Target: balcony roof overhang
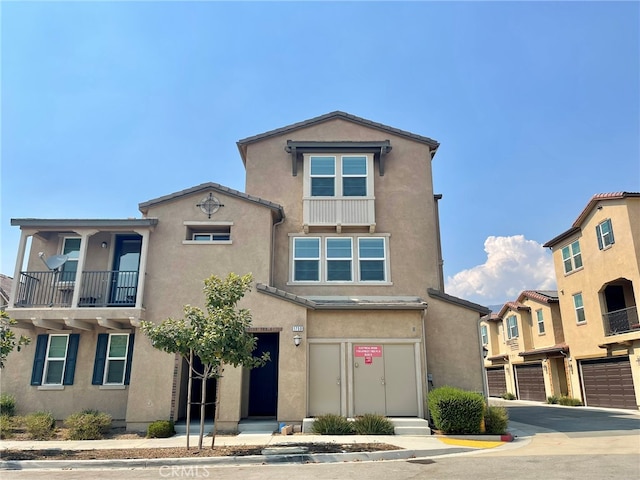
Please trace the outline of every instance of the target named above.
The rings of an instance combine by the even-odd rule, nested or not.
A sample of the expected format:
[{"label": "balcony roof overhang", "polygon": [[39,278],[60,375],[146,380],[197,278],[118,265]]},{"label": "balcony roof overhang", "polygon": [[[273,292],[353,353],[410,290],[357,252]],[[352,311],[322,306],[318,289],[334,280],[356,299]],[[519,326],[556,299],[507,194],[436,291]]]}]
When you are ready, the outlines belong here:
[{"label": "balcony roof overhang", "polygon": [[380,176],[384,175],[385,156],[392,148],[389,140],[379,141],[338,141],[334,142],[312,141],[296,141],[288,140],[285,149],[286,152],[291,154],[292,170],[292,175],[297,177],[297,166],[299,155],[305,153],[373,153],[374,155],[374,161],[378,161],[379,165],[379,172]]},{"label": "balcony roof overhang", "polygon": [[158,222],[158,218],[128,219],[49,219],[27,218],[14,218],[10,220],[12,226],[17,226],[24,228],[57,229],[64,228],[111,228],[154,227]]},{"label": "balcony roof overhang", "polygon": [[539,355],[561,355],[565,353],[569,352],[569,346],[563,343],[548,347],[521,352],[517,354],[522,357],[527,357]]}]

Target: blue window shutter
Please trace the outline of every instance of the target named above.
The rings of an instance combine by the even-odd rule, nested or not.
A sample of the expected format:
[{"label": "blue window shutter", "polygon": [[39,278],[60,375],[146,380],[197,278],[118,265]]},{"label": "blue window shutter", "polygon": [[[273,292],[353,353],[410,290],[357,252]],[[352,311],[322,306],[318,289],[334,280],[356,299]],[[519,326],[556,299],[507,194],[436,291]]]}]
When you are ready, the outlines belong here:
[{"label": "blue window shutter", "polygon": [[80,334],[69,334],[69,342],[67,350],[66,366],[64,374],[63,385],[73,385],[74,379],[75,369],[77,357],[77,353]]},{"label": "blue window shutter", "polygon": [[608,221],[609,227],[610,240],[610,244],[614,244],[615,243],[613,230],[610,218]]},{"label": "blue window shutter", "polygon": [[42,381],[46,351],[48,340],[48,334],[42,334],[37,336],[37,340],[31,379],[31,385],[41,385]]},{"label": "blue window shutter", "polygon": [[109,334],[98,334],[95,359],[94,364],[92,383],[94,385],[101,385],[103,382],[104,372],[106,361],[107,349]]},{"label": "blue window shutter", "polygon": [[124,384],[129,386],[130,380],[131,370],[133,351],[134,343],[134,339],[135,335],[130,333],[129,337],[129,341],[127,357],[126,364]]},{"label": "blue window shutter", "polygon": [[597,225],[596,228],[596,232],[599,249],[602,250],[603,248],[603,244],[602,240],[601,231],[600,225]]}]

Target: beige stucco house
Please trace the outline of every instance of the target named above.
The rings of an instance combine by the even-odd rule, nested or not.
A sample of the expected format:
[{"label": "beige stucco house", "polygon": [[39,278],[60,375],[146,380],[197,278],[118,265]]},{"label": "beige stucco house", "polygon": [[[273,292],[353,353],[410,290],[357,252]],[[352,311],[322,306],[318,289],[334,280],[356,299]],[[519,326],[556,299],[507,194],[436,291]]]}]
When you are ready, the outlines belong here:
[{"label": "beige stucco house", "polygon": [[[426,417],[427,389],[447,384],[481,392],[484,386],[478,323],[481,316],[490,313],[486,308],[444,293],[438,207],[441,195],[434,194],[431,163],[439,144],[431,139],[341,112],[334,112],[238,141],[237,145],[247,173],[245,193],[210,182],[141,203],[139,219],[12,219],[22,232],[8,312],[35,339],[29,347],[11,355],[2,375],[2,390],[16,396],[19,412],[49,409],[59,419],[87,407],[106,411],[130,429],[142,429],[156,419],[183,420],[186,414],[187,368],[183,360],[154,349],[138,328],[142,320],[157,322],[182,315],[183,304],[203,305],[202,281],[211,274],[252,273],[256,284],[241,304],[253,313],[252,331],[258,339],[258,351],[270,351],[271,362],[259,369],[226,368],[220,386],[219,430],[235,431],[246,419],[267,418],[300,425],[304,418],[330,412],[350,416],[373,412],[392,417]],[[213,380],[203,388],[214,389]]]},{"label": "beige stucco house", "polygon": [[570,228],[545,244],[553,253],[565,341],[569,346],[568,368],[571,394],[587,405],[635,409],[640,405],[640,327],[636,302],[640,295],[640,193],[620,192],[594,195]]},{"label": "beige stucco house", "polygon": [[524,400],[544,401],[550,396],[568,395],[567,377],[564,365],[568,350],[564,338],[557,291],[546,291],[528,290],[522,292],[515,301],[505,303],[499,311],[483,317],[481,323],[481,339],[486,351],[485,364],[489,396],[500,396],[508,392]]}]

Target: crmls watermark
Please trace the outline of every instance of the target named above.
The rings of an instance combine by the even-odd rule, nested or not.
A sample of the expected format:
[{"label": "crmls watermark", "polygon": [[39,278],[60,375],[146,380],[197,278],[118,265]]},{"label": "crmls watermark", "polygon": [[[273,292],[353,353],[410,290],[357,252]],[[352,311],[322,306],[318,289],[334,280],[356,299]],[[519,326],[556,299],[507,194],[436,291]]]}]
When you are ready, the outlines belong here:
[{"label": "crmls watermark", "polygon": [[194,466],[176,465],[168,466],[167,465],[160,467],[159,472],[161,477],[168,478],[208,478],[210,474],[206,466]]}]

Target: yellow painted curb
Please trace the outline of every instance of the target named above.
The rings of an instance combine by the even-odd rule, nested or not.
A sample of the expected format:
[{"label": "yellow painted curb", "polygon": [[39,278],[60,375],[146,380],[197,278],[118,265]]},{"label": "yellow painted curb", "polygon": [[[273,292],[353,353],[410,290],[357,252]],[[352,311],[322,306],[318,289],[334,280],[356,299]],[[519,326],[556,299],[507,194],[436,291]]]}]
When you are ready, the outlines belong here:
[{"label": "yellow painted curb", "polygon": [[451,445],[462,446],[476,448],[486,448],[484,449],[493,448],[499,446],[505,443],[501,441],[491,441],[469,440],[449,438],[444,438],[440,437],[437,439],[446,444]]}]

